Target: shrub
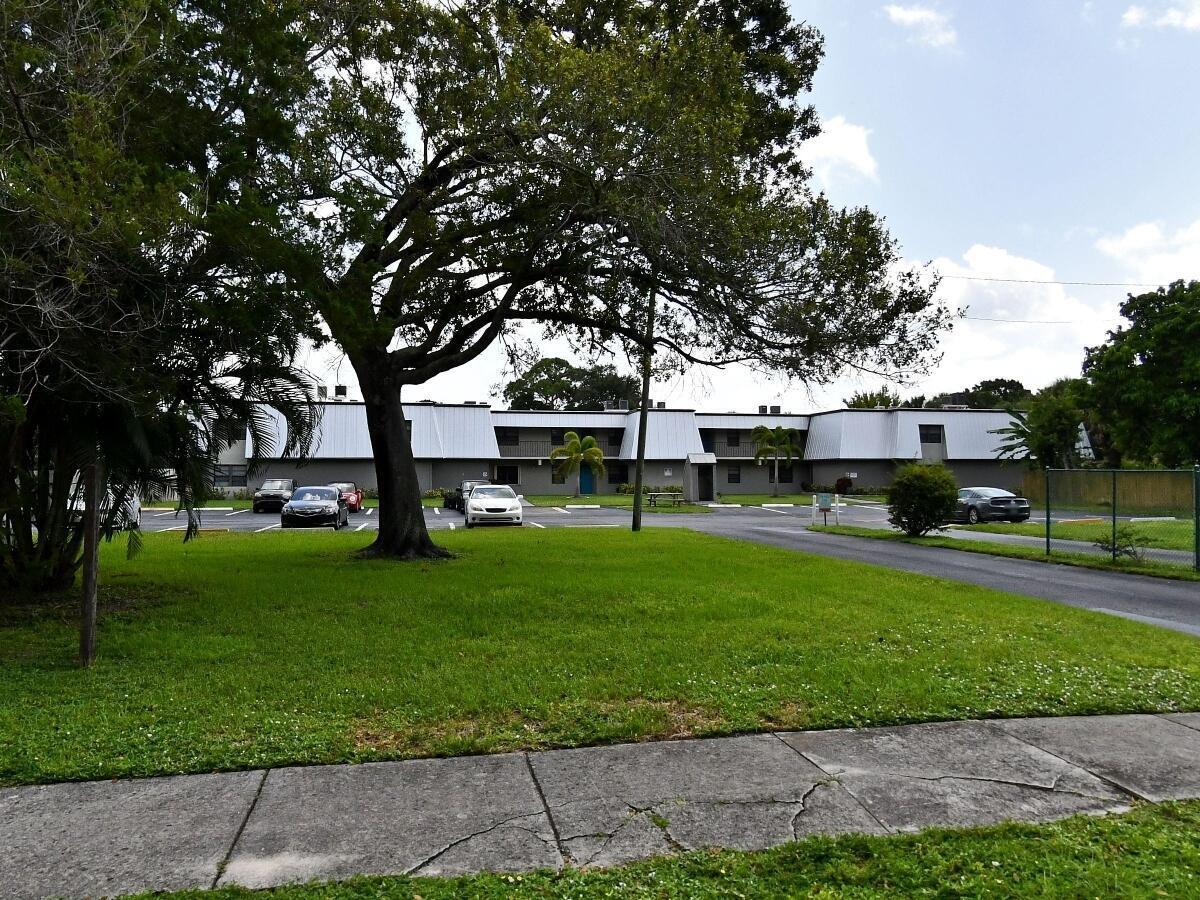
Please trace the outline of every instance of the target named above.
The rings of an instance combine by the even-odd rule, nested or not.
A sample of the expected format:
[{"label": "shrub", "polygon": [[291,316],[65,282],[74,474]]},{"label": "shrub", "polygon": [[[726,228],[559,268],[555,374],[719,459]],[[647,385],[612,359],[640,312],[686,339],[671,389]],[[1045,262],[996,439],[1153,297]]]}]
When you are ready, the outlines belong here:
[{"label": "shrub", "polygon": [[900,468],[887,491],[887,501],[889,505],[889,521],[910,536],[921,536],[932,530],[940,530],[953,513],[957,502],[957,484],[951,472],[943,466],[912,464]]},{"label": "shrub", "polygon": [[444,498],[447,493],[447,489],[440,487],[435,487],[422,492],[422,498]]},{"label": "shrub", "polygon": [[374,488],[363,488],[363,495],[364,499],[368,499],[379,500],[379,495],[378,490]]},{"label": "shrub", "polygon": [[1116,559],[1124,557],[1138,562],[1143,558],[1143,540],[1134,527],[1128,524],[1123,524],[1118,526],[1115,536],[1108,534],[1094,542],[1095,546]]},{"label": "shrub", "polygon": [[834,489],[834,493],[841,495],[845,495],[851,492],[852,486],[852,480],[848,477],[845,476],[837,478]]}]

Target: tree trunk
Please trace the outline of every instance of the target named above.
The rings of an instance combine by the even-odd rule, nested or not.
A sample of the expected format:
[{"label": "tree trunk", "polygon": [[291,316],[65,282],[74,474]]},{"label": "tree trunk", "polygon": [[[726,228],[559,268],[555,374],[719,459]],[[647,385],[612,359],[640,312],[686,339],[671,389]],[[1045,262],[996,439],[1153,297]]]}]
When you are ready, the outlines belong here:
[{"label": "tree trunk", "polygon": [[379,496],[378,529],[374,543],[360,552],[364,556],[405,560],[443,558],[451,556],[449,552],[433,543],[426,527],[410,440],[402,406],[400,386],[385,380],[378,384],[362,383],[362,374],[367,367],[356,367],[364,393],[364,403],[376,472]]},{"label": "tree trunk", "polygon": [[577,500],[581,495],[581,478],[583,465],[581,461],[577,470],[577,479],[576,490],[574,496]]},{"label": "tree trunk", "polygon": [[772,497],[779,497],[779,461],[778,452],[774,456],[773,467],[774,465],[774,479]]},{"label": "tree trunk", "polygon": [[84,507],[83,518],[84,540],[83,577],[80,630],[79,664],[83,667],[90,667],[95,657],[95,640],[97,615],[100,482],[98,463],[94,462],[84,470]]},{"label": "tree trunk", "polygon": [[654,330],[656,290],[652,285],[648,298],[647,315],[644,333],[646,345],[643,349],[641,364],[641,396],[639,414],[639,428],[635,469],[635,480],[632,523],[632,531],[637,532],[641,530],[643,511],[643,498],[646,438],[653,354],[652,345]]}]

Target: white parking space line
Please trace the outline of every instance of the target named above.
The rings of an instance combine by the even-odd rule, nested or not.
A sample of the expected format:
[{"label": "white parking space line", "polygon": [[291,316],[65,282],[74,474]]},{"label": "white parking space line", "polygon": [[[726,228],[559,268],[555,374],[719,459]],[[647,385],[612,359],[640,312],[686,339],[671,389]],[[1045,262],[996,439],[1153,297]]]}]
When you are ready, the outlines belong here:
[{"label": "white parking space line", "polygon": [[766,511],[781,514],[787,515],[790,514],[781,509],[776,509],[768,506],[764,505],[756,508]]},{"label": "white parking space line", "polygon": [[534,527],[545,529],[547,527],[539,522],[530,521],[526,523]]},{"label": "white parking space line", "polygon": [[162,517],[175,514],[176,510],[171,510],[155,514],[154,517]]},{"label": "white parking space line", "polygon": [[179,526],[175,526],[167,528],[157,529],[156,532],[161,533],[172,531],[183,530],[187,527],[184,525]]},{"label": "white parking space line", "polygon": [[365,529],[369,523],[363,522],[365,523],[360,524],[355,530],[356,531],[360,531]]},{"label": "white parking space line", "polygon": [[366,517],[367,516],[371,516],[373,514],[374,508],[367,508],[365,512]]},{"label": "white parking space line", "polygon": [[434,509],[434,514],[438,516],[442,515],[441,514],[441,509],[436,507]]},{"label": "white parking space line", "polygon": [[450,522],[449,525],[450,530],[455,530],[456,527],[454,522]]},{"label": "white parking space line", "polygon": [[561,507],[551,507],[555,511],[564,514],[571,514],[568,510]]},{"label": "white parking space line", "polygon": [[280,523],[275,523],[258,529],[255,529],[255,533],[263,532],[274,529],[280,528]]},{"label": "white parking space line", "polygon": [[245,513],[251,511],[247,509],[240,509],[232,512],[226,513],[226,516],[233,516]]}]

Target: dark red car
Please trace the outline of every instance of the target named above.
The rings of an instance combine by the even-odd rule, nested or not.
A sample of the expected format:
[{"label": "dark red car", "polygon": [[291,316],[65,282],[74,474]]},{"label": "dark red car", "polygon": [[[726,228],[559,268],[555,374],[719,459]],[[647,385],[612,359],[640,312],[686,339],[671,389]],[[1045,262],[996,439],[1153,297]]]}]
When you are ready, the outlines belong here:
[{"label": "dark red car", "polygon": [[354,482],[336,482],[329,485],[339,490],[342,499],[346,502],[349,513],[357,513],[361,511],[363,507],[363,500],[364,496],[362,490],[357,488]]}]

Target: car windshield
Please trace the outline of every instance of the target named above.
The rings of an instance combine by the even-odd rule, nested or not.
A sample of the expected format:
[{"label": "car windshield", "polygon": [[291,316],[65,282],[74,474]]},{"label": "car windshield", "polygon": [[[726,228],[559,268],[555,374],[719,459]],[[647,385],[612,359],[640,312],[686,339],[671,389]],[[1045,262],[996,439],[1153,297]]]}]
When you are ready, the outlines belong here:
[{"label": "car windshield", "polygon": [[958,490],[958,495],[959,499],[967,499],[972,496],[972,492],[966,489]]},{"label": "car windshield", "polygon": [[262,490],[287,490],[291,485],[285,480],[268,480],[263,483]]},{"label": "car windshield", "polygon": [[343,482],[339,483],[334,483],[330,486],[342,492],[355,492],[355,487],[354,483],[348,482]]},{"label": "car windshield", "polygon": [[994,498],[1011,497],[1016,496],[1010,492],[1001,489],[989,488],[980,488],[975,490],[979,496],[986,498]]},{"label": "car windshield", "polygon": [[293,501],[306,501],[315,502],[336,500],[338,495],[336,489],[329,487],[307,487],[298,489],[293,495]]},{"label": "car windshield", "polygon": [[512,488],[507,486],[480,486],[473,489],[471,493],[471,498],[494,498],[515,499],[516,495]]}]

